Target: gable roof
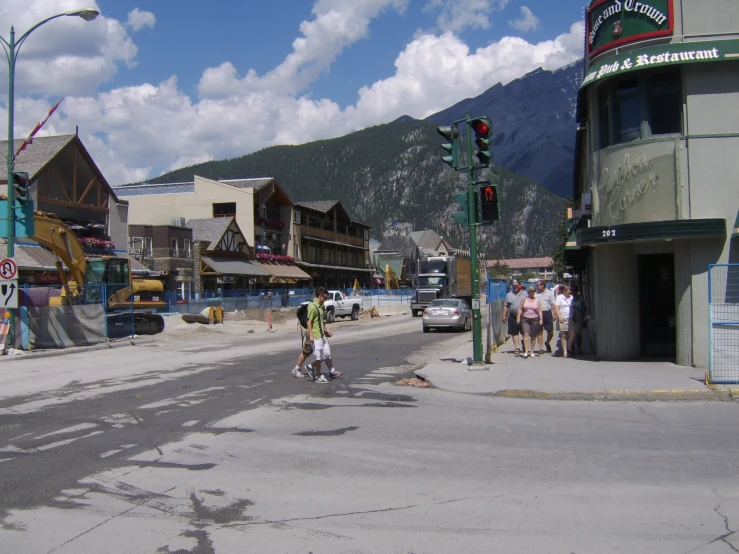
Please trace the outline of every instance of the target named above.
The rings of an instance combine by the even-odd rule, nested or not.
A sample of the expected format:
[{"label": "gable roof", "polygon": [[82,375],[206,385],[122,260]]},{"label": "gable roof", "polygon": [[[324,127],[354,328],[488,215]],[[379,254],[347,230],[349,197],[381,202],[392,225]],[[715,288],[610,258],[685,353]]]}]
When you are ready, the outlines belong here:
[{"label": "gable roof", "polygon": [[231,179],[217,179],[218,182],[237,188],[260,188],[275,181],[273,177],[264,177],[262,178],[253,178]]},{"label": "gable roof", "polygon": [[227,217],[204,219],[193,219],[186,222],[186,227],[193,229],[193,241],[202,241],[209,242],[208,250],[215,249],[226,231],[234,221],[234,217]]},{"label": "gable roof", "polygon": [[295,202],[295,206],[301,207],[309,209],[323,213],[328,213],[329,210],[340,202],[333,200],[326,200],[324,201],[311,201]]},{"label": "gable roof", "polygon": [[419,248],[431,249],[435,250],[439,244],[442,237],[433,230],[426,229],[422,231],[411,232],[410,235]]}]

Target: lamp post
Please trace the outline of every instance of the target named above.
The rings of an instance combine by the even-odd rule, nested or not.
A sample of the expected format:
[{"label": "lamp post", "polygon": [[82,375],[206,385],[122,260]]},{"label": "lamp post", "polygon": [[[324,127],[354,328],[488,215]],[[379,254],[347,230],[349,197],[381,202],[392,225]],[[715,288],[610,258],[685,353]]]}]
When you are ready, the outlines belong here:
[{"label": "lamp post", "polygon": [[14,27],[11,25],[9,42],[0,36],[0,40],[4,46],[9,65],[8,104],[8,143],[7,168],[7,257],[14,257],[15,229],[15,203],[13,182],[14,164],[14,148],[13,144],[14,138],[13,132],[14,122],[14,85],[15,65],[18,52],[22,44],[31,33],[42,25],[56,18],[70,16],[76,16],[88,21],[94,20],[99,14],[98,10],[88,9],[82,9],[62,13],[46,18],[33,26],[16,41]]},{"label": "lamp post", "polygon": [[[47,18],[37,23],[28,30],[16,41],[14,27],[11,25],[9,41],[0,36],[0,41],[3,45],[8,62],[9,69],[8,78],[8,100],[7,104],[8,114],[8,140],[7,167],[7,232],[6,236],[7,244],[7,258],[14,257],[15,229],[15,192],[13,184],[14,162],[14,86],[15,66],[18,52],[22,44],[34,30],[46,23],[59,17],[74,16],[79,17],[87,21],[92,21],[99,15],[99,11],[92,9],[81,9],[61,13]],[[10,311],[10,333],[12,338],[14,332],[14,312]]]}]

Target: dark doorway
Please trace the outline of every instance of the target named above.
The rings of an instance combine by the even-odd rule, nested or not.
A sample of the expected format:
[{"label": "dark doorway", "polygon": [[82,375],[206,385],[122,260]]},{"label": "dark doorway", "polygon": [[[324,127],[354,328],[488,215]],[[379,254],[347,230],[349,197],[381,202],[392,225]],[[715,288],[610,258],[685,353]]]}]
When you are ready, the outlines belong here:
[{"label": "dark doorway", "polygon": [[676,357],[676,328],[674,254],[669,254],[639,255],[639,274],[641,318],[640,322],[641,334],[641,355],[647,357]]}]

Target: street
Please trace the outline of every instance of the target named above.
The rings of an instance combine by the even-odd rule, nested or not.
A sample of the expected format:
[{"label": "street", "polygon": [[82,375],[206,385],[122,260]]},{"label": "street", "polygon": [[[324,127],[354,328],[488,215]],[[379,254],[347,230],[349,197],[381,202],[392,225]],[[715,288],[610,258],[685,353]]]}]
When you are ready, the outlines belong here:
[{"label": "street", "polygon": [[135,346],[0,363],[0,553],[111,553],[202,554],[242,552],[355,553],[543,552],[580,554],[594,552],[739,553],[739,440],[736,402],[562,402],[506,399],[393,385],[397,381],[471,339],[470,333],[421,333],[421,319],[400,316],[334,324],[333,354],[345,376],[324,386],[290,375],[299,347],[298,333],[288,331],[215,339],[205,337],[144,342]]}]

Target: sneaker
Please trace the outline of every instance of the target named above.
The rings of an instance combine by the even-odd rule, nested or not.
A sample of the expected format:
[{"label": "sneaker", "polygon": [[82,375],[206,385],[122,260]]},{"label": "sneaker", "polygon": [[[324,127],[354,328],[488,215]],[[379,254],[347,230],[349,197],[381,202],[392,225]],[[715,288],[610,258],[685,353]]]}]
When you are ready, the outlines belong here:
[{"label": "sneaker", "polygon": [[329,380],[323,375],[320,376],[314,380],[317,383],[326,384],[324,383],[329,383]]},{"label": "sneaker", "polygon": [[339,371],[334,368],[334,369],[331,370],[329,374],[330,378],[336,378],[340,377],[345,373],[340,371]]},{"label": "sneaker", "polygon": [[532,358],[537,357],[537,354],[533,352],[532,351],[531,356]]},{"label": "sneaker", "polygon": [[299,368],[293,368],[292,371],[293,376],[297,378],[301,378],[304,376]]},{"label": "sneaker", "polygon": [[546,345],[546,351],[549,353],[553,352],[552,351],[551,345],[548,342]]},{"label": "sneaker", "polygon": [[522,357],[525,358],[529,357],[528,356],[528,353],[524,353]]},{"label": "sneaker", "polygon": [[307,364],[304,366],[304,370],[307,378],[314,380],[315,380],[315,371],[312,366],[313,365]]}]

